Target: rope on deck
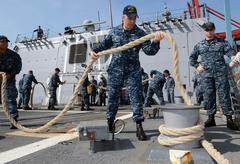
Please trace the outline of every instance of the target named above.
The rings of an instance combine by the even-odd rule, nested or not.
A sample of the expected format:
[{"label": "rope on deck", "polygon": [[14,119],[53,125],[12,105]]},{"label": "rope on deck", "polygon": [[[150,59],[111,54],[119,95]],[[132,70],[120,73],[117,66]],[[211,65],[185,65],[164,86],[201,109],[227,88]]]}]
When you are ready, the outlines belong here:
[{"label": "rope on deck", "polygon": [[[2,96],[3,110],[5,114],[11,123],[19,129],[25,131],[25,132],[36,133],[45,132],[52,126],[59,121],[70,108],[72,105],[75,99],[78,95],[80,88],[80,87],[90,71],[94,62],[95,61],[91,59],[88,63],[86,68],[75,89],[73,94],[64,108],[56,117],[42,126],[34,129],[25,127],[20,124],[13,119],[7,109],[8,109],[6,101],[6,92],[7,80],[5,72],[3,75],[2,90]],[[168,41],[170,44],[172,48],[173,58],[173,65],[174,69],[173,73],[176,83],[176,85],[179,90],[182,97],[183,97],[184,101],[187,105],[192,105],[192,104],[191,100],[187,94],[186,90],[184,88],[180,79],[179,66],[179,61],[177,45],[170,34],[163,32],[161,32]],[[119,47],[107,50],[100,52],[97,54],[99,57],[126,50],[130,48],[134,47],[146,41],[150,40],[154,38],[154,33],[152,33],[134,41]],[[204,147],[209,153],[218,163],[222,163],[223,161],[227,161],[223,163],[226,164],[230,162],[224,158],[213,146],[208,146],[212,144],[209,143],[205,140],[202,141]]]}]

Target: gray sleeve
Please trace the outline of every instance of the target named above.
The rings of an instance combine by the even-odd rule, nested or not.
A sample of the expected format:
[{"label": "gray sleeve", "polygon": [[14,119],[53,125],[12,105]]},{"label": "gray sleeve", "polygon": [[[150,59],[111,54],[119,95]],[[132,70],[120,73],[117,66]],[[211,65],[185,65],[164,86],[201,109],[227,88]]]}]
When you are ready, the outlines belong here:
[{"label": "gray sleeve", "polygon": [[[152,42],[148,40],[149,41],[147,41],[143,43],[142,44],[142,49],[144,52],[146,54],[150,56],[153,56],[154,55],[159,51],[160,47],[160,42],[157,43],[152,41]],[[143,30],[141,33],[141,37],[145,36],[146,35],[147,35]]]}]

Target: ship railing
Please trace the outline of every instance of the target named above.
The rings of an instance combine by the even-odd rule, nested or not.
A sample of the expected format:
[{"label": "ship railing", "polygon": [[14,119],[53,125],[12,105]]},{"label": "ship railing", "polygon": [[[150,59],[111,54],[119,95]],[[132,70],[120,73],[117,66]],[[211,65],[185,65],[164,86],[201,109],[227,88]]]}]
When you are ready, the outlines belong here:
[{"label": "ship railing", "polygon": [[40,39],[39,37],[38,39],[37,32],[28,33],[18,34],[16,39],[15,42],[16,43],[23,43],[32,42],[40,40],[45,40],[49,38],[50,37],[57,36],[61,36],[62,34],[54,32],[55,31],[50,31],[48,28],[47,30],[43,30],[43,35]]}]

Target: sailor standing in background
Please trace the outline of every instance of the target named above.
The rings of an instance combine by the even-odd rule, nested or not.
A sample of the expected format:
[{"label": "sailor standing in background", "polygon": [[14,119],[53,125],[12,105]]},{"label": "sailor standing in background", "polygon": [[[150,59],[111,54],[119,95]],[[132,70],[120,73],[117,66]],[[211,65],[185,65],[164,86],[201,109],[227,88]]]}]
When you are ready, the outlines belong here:
[{"label": "sailor standing in background", "polygon": [[[108,73],[108,83],[107,87],[109,95],[107,117],[109,129],[110,133],[114,131],[113,125],[118,109],[118,102],[120,95],[121,88],[123,87],[124,81],[126,81],[128,89],[131,105],[133,112],[133,119],[136,123],[136,134],[139,140],[146,140],[147,138],[142,126],[142,122],[144,121],[143,111],[142,94],[142,83],[141,70],[139,58],[139,52],[141,48],[147,55],[155,55],[160,48],[159,43],[163,36],[161,32],[156,32],[153,41],[147,41],[133,48],[120,52],[113,54],[111,62],[107,71]],[[140,38],[146,35],[146,33],[136,25],[136,20],[138,17],[136,6],[129,5],[124,8],[123,13],[122,20],[122,24],[112,29],[111,31],[101,43],[93,49],[92,58],[96,60],[98,57],[96,53],[100,52],[100,51],[121,46]]]},{"label": "sailor standing in background", "polygon": [[55,106],[57,101],[56,92],[59,85],[63,85],[65,82],[66,81],[61,82],[63,81],[60,81],[59,74],[60,70],[59,68],[55,68],[55,73],[51,76],[49,84],[49,89],[50,93],[49,104],[48,109],[51,110],[56,110],[54,106]]},{"label": "sailor standing in background", "polygon": [[19,85],[18,91],[19,93],[18,108],[19,109],[21,109],[21,105],[22,105],[24,99],[23,86],[23,79],[25,75],[24,73],[23,76],[19,81],[18,85]]},{"label": "sailor standing in background", "polygon": [[166,81],[165,85],[165,89],[167,93],[168,102],[171,103],[175,103],[174,96],[175,82],[173,78],[174,77],[169,76],[171,75],[169,71],[170,70],[164,70],[163,74],[164,74]]},{"label": "sailor standing in background", "polygon": [[[196,44],[189,58],[191,66],[195,67],[197,71],[203,75],[203,83],[205,91],[204,94],[204,103],[205,107],[208,111],[208,119],[205,123],[205,127],[216,126],[215,120],[216,108],[216,91],[217,91],[219,99],[220,104],[223,112],[227,119],[227,127],[233,130],[237,130],[238,129],[237,125],[233,122],[232,117],[233,113],[230,96],[230,86],[228,80],[228,72],[227,65],[224,59],[224,55],[230,57],[234,55],[234,51],[231,47],[229,43],[223,39],[215,37],[215,26],[213,22],[208,22],[203,25],[205,39]],[[201,61],[197,61],[199,57],[201,57]]]},{"label": "sailor standing in background", "polygon": [[23,99],[23,109],[26,110],[31,110],[33,109],[28,106],[28,105],[30,98],[30,96],[32,88],[32,82],[36,83],[34,84],[38,84],[38,83],[34,75],[33,76],[33,72],[31,69],[23,78],[23,84],[22,86],[23,96],[24,94]]},{"label": "sailor standing in background", "polygon": [[91,98],[91,105],[95,105],[97,92],[97,80],[94,79],[94,76],[92,76],[92,78],[90,82],[91,82],[92,89]]},{"label": "sailor standing in background", "polygon": [[101,105],[106,106],[106,95],[107,81],[103,75],[100,77],[100,81],[98,85],[99,95],[99,105],[101,106],[103,106]]},{"label": "sailor standing in background", "polygon": [[44,35],[43,28],[42,30],[41,26],[38,26],[38,29],[36,29],[32,32],[37,32],[37,37],[38,39],[42,39]]},{"label": "sailor standing in background", "polygon": [[[17,121],[18,117],[17,103],[16,99],[18,94],[16,86],[16,79],[15,81],[16,74],[18,74],[21,70],[22,66],[22,62],[20,56],[15,52],[9,49],[8,48],[8,42],[10,42],[6,36],[0,35],[0,72],[2,72],[6,73],[7,79],[6,95],[7,99],[8,110],[15,121]],[[13,129],[17,128],[15,126],[11,124],[10,129]],[[1,77],[1,73],[0,75]]]},{"label": "sailor standing in background", "polygon": [[82,91],[80,92],[82,97],[81,96],[82,100],[81,109],[82,111],[87,110],[92,110],[94,109],[90,108],[90,104],[89,99],[90,93],[88,93],[88,86],[91,86],[91,82],[89,81],[88,76],[83,82],[80,89]]}]

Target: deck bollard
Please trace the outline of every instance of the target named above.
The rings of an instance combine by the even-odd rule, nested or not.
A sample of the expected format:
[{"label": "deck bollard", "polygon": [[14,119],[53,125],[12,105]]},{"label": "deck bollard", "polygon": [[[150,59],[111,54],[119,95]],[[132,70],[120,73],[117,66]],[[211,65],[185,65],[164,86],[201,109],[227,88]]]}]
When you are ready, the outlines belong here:
[{"label": "deck bollard", "polygon": [[[166,128],[173,128],[175,129],[193,127],[191,126],[195,126],[200,123],[199,122],[200,117],[199,116],[199,110],[203,107],[199,106],[188,106],[184,104],[168,104],[168,105],[161,107],[161,109],[163,113],[164,120]],[[199,142],[201,138],[185,143],[176,145],[169,146],[175,149],[182,149],[187,150],[185,149],[199,148],[200,146],[200,142]],[[176,136],[171,136],[163,134],[160,134],[159,139],[176,138]]]}]

